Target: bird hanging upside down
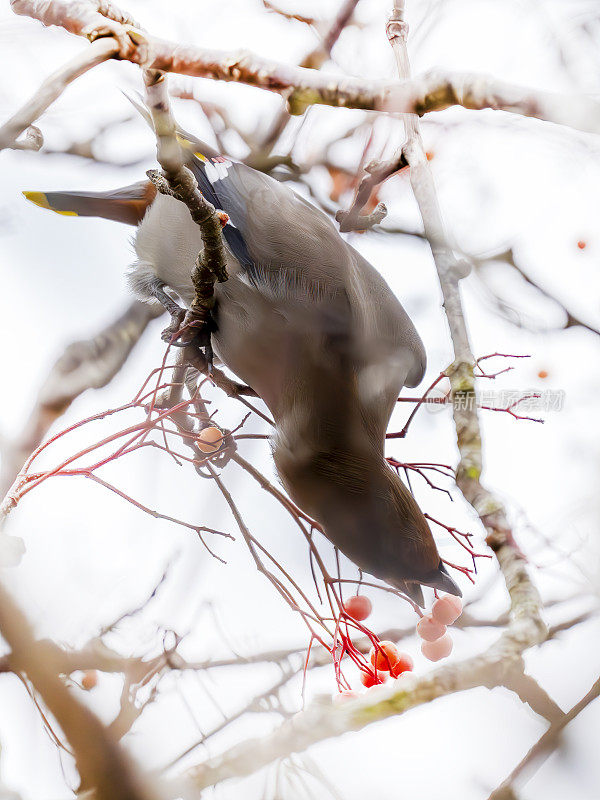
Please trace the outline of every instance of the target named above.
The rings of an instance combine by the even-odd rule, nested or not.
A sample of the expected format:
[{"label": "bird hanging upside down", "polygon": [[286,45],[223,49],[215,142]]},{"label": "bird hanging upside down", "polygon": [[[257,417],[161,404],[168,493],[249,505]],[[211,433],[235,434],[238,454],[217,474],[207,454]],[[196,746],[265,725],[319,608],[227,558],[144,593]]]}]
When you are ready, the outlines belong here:
[{"label": "bird hanging upside down", "polygon": [[[272,452],[278,473],[293,502],[322,525],[326,537],[361,569],[401,590],[423,606],[422,584],[460,596],[461,592],[444,567],[426,519],[408,489],[384,459],[386,429],[402,386],[415,387],[422,381],[426,360],[423,345],[409,317],[379,273],[352,247],[343,240],[327,216],[283,184],[243,164],[228,160],[187,134],[181,136],[189,166],[206,198],[230,218],[223,229],[227,252],[229,280],[215,286],[212,343],[216,356],[265,401],[277,425]],[[149,180],[114,191],[101,193],[25,192],[26,197],[38,205],[68,216],[98,216],[137,226],[135,245],[137,259],[130,271],[130,284],[140,299],[175,306],[174,293],[188,308],[194,296],[191,274],[202,243],[200,229],[192,220],[185,204],[158,192]]]}]

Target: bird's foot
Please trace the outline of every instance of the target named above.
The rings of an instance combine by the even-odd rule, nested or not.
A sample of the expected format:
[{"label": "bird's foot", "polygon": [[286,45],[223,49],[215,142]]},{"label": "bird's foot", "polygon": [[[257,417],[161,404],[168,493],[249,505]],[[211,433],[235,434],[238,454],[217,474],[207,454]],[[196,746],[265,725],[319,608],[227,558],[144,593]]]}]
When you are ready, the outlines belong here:
[{"label": "bird's foot", "polygon": [[182,318],[172,316],[172,323],[163,333],[170,330],[171,334],[168,340],[171,345],[184,348],[184,356],[183,361],[187,364],[206,374],[212,374],[214,356],[212,345],[212,333],[217,329],[211,316],[199,316],[195,311],[187,310]]},{"label": "bird's foot", "polygon": [[186,310],[173,303],[175,308],[169,310],[171,318],[170,324],[161,332],[161,339],[167,343],[175,343],[174,339],[178,336],[184,322],[186,315]]}]

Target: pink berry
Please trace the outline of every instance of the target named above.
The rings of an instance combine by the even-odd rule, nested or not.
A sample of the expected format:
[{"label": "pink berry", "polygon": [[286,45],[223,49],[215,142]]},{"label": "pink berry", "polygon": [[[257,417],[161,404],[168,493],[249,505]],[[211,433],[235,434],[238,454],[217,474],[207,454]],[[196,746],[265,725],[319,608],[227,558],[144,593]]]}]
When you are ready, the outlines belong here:
[{"label": "pink berry", "polygon": [[453,624],[462,612],[462,601],[457,597],[449,595],[445,595],[434,602],[432,609],[432,615],[435,620],[445,625]]},{"label": "pink berry", "polygon": [[453,643],[451,638],[447,633],[443,636],[435,641],[424,641],[421,646],[421,651],[426,658],[432,661],[438,661],[448,656],[451,652],[453,648]]},{"label": "pink berry", "polygon": [[446,625],[435,619],[430,615],[426,615],[420,619],[420,620],[416,627],[418,636],[428,642],[432,642],[442,637],[446,632]]},{"label": "pink berry", "polygon": [[366,596],[356,595],[349,598],[344,605],[344,609],[348,615],[358,621],[362,621],[369,617],[372,610],[372,606],[371,601]]}]

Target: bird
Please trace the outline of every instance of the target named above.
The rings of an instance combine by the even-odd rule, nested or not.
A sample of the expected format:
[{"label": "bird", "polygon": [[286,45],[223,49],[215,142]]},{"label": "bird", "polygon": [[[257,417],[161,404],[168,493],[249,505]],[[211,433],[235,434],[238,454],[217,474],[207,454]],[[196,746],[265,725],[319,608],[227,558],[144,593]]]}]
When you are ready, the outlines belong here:
[{"label": "bird", "polygon": [[[178,135],[186,161],[206,199],[228,216],[223,231],[229,279],[215,285],[211,341],[216,357],[264,401],[276,424],[271,449],[279,480],[295,504],[318,523],[326,537],[361,570],[405,593],[415,603],[424,608],[423,585],[461,597],[462,592],[445,568],[426,518],[408,488],[386,460],[384,448],[387,427],[401,389],[419,385],[426,369],[425,348],[410,318],[380,273],[340,234],[329,216],[283,182],[222,154],[180,129]],[[193,222],[186,206],[171,196],[158,192],[150,179],[109,192],[23,192],[28,201],[66,216],[98,216],[135,226],[135,258],[127,278],[134,293],[143,301],[179,308],[175,296],[189,309],[195,293],[190,274],[202,245],[200,228]]]}]

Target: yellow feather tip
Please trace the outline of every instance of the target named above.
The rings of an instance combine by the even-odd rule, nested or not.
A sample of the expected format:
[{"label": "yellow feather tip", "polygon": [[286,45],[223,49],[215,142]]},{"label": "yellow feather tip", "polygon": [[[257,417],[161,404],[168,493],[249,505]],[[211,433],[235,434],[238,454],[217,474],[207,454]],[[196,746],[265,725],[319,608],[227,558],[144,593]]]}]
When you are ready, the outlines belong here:
[{"label": "yellow feather tip", "polygon": [[47,199],[44,193],[35,191],[23,191],[22,193],[26,199],[35,204],[43,208],[50,209]]},{"label": "yellow feather tip", "polygon": [[[179,144],[187,149],[191,149],[195,144],[181,133],[176,133],[176,138]],[[207,159],[203,154],[199,152],[194,152],[194,155],[202,161],[206,163]]]},{"label": "yellow feather tip", "polygon": [[26,199],[38,206],[64,216],[78,216],[76,211],[59,210],[51,206],[46,196],[43,192],[35,191],[23,191],[22,193]]}]

